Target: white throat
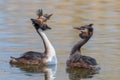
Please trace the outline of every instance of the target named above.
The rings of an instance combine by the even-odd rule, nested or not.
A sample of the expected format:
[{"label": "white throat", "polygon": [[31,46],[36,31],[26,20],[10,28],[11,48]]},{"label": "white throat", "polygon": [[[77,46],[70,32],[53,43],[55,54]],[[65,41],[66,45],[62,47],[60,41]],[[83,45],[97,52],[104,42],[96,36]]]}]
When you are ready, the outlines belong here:
[{"label": "white throat", "polygon": [[45,53],[47,58],[46,62],[49,64],[57,64],[57,62],[56,53],[54,48],[49,40],[44,32],[39,29],[39,32],[44,42],[44,46],[46,46],[46,53]]}]

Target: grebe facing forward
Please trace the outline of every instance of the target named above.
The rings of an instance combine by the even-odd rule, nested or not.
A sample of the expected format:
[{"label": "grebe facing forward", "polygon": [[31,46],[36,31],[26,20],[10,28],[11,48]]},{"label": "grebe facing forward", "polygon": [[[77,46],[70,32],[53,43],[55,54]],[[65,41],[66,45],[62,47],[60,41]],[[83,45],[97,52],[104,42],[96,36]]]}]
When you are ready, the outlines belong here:
[{"label": "grebe facing forward", "polygon": [[31,19],[32,22],[37,32],[40,36],[41,37],[44,44],[45,51],[41,53],[39,52],[30,51],[25,53],[20,57],[18,58],[11,57],[10,64],[21,64],[36,65],[50,65],[57,64],[57,60],[55,50],[51,43],[50,42],[46,35],[43,31],[48,30],[46,29],[50,29],[52,28],[48,27],[46,23],[43,23],[48,19],[49,19],[51,15],[46,14],[48,15],[47,16],[43,15],[42,10],[40,10],[38,11],[39,17],[38,19]]},{"label": "grebe facing forward", "polygon": [[92,25],[94,24],[88,24],[90,25],[86,25],[79,27],[74,27],[74,29],[76,29],[80,30],[80,34],[79,35],[81,39],[82,37],[82,40],[78,41],[77,44],[75,44],[71,51],[69,58],[66,63],[68,68],[76,67],[83,68],[94,69],[97,64],[96,60],[94,58],[87,56],[81,54],[80,50],[83,45],[90,39],[93,34],[93,29]]}]

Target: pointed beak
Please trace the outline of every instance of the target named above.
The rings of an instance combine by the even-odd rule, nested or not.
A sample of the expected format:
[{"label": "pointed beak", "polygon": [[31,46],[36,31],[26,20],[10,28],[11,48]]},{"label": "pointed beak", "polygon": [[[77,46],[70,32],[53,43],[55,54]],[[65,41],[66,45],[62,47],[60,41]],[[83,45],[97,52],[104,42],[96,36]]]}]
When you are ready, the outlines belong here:
[{"label": "pointed beak", "polygon": [[80,27],[73,27],[73,29],[81,30]]},{"label": "pointed beak", "polygon": [[47,27],[48,29],[52,29],[53,28]]},{"label": "pointed beak", "polygon": [[36,19],[31,19],[33,26],[37,29],[39,29],[40,25],[37,21]]},{"label": "pointed beak", "polygon": [[90,27],[94,25],[92,23],[88,25],[90,26]]},{"label": "pointed beak", "polygon": [[31,21],[33,21],[35,20],[31,18]]},{"label": "pointed beak", "polygon": [[36,20],[31,18],[32,23],[35,23],[36,21]]}]

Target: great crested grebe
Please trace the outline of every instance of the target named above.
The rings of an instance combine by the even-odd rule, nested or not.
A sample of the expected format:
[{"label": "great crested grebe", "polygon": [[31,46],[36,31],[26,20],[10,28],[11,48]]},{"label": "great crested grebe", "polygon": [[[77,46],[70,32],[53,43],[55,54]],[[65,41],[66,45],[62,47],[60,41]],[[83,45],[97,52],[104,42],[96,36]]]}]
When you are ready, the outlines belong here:
[{"label": "great crested grebe", "polygon": [[41,8],[39,11],[38,9],[38,14],[37,12],[38,18],[36,19],[31,19],[32,22],[34,27],[35,27],[35,28],[37,32],[40,36],[44,44],[45,51],[41,53],[39,52],[30,51],[23,54],[21,57],[17,58],[11,57],[10,64],[22,64],[37,65],[48,65],[57,64],[57,60],[55,50],[51,43],[44,32],[42,32],[48,29],[52,29],[44,22],[46,21],[51,17],[51,13],[50,15],[46,14],[43,15],[43,12]]},{"label": "great crested grebe", "polygon": [[81,39],[82,37],[82,40],[78,41],[73,47],[70,54],[69,58],[66,63],[68,65],[66,66],[70,68],[71,66],[71,68],[73,67],[86,68],[90,69],[94,69],[97,64],[96,60],[94,58],[87,56],[81,54],[80,50],[83,45],[90,39],[93,34],[93,29],[92,25],[94,24],[88,24],[90,25],[86,25],[79,27],[74,27],[74,29],[76,29],[80,30],[80,34],[79,35]]}]

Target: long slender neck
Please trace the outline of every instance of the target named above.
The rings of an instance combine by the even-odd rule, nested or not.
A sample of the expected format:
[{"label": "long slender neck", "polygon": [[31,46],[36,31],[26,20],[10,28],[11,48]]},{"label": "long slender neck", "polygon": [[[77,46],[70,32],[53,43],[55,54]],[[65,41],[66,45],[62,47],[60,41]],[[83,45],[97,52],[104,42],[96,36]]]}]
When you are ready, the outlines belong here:
[{"label": "long slender neck", "polygon": [[70,54],[71,55],[77,52],[78,50],[81,54],[80,50],[83,45],[90,39],[92,35],[91,36],[85,39],[78,41],[73,47]]},{"label": "long slender neck", "polygon": [[55,51],[52,45],[47,37],[44,32],[43,32],[39,30],[37,30],[37,32],[40,36],[42,39],[44,44],[45,52],[43,52],[47,55],[45,56],[49,56],[50,54],[54,54],[55,52]]}]

